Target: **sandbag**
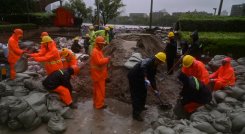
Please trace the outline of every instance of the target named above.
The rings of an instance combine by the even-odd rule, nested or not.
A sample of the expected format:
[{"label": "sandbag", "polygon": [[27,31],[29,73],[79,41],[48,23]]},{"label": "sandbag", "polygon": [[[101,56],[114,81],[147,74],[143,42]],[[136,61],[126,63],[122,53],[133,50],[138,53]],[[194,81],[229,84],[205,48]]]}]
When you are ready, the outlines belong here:
[{"label": "sandbag", "polygon": [[26,79],[28,80],[24,80],[24,87],[25,87],[30,90],[33,91],[31,90],[42,92],[47,92],[47,91],[43,85],[41,81],[38,80],[38,81],[30,79]]},{"label": "sandbag", "polygon": [[212,117],[210,116],[208,112],[197,112],[193,113],[190,117],[190,120],[193,122],[211,122],[212,121]]},{"label": "sandbag", "polygon": [[47,101],[47,105],[48,111],[52,111],[50,112],[55,111],[53,112],[58,111],[62,110],[65,105],[65,104],[61,102],[58,95],[56,94],[49,94],[48,97]]},{"label": "sandbag", "polygon": [[14,96],[19,97],[25,96],[28,95],[29,91],[29,90],[26,89],[22,86],[16,86],[12,88],[15,89],[14,92]]},{"label": "sandbag", "polygon": [[46,104],[46,98],[47,94],[45,93],[41,93],[35,92],[37,93],[31,93],[23,99],[28,102],[29,105],[34,106],[34,105],[37,106],[44,104]]},{"label": "sandbag", "polygon": [[9,120],[8,123],[8,127],[13,130],[19,129],[23,127],[21,123],[16,120],[12,119],[13,120]]},{"label": "sandbag", "polygon": [[230,94],[229,92],[228,95],[234,98],[238,99],[245,94],[245,90],[242,89],[236,86],[234,87],[228,87],[224,88],[227,90],[231,90]]},{"label": "sandbag", "polygon": [[66,128],[66,125],[64,120],[60,115],[56,115],[54,116],[49,120],[48,125],[48,132],[50,132],[52,134],[59,134],[65,132]]},{"label": "sandbag", "polygon": [[61,110],[57,112],[65,119],[73,119],[74,117],[74,115],[71,109],[69,108],[71,107],[65,107]]},{"label": "sandbag", "polygon": [[42,122],[47,123],[49,122],[47,121],[49,121],[51,117],[55,116],[57,114],[54,112],[48,112],[41,117],[42,121]]},{"label": "sandbag", "polygon": [[225,103],[219,103],[217,107],[217,110],[220,112],[224,113],[232,111],[233,109],[231,106]]},{"label": "sandbag", "polygon": [[21,77],[22,78],[17,78],[13,80],[8,79],[6,82],[7,85],[12,86],[24,86],[24,82],[23,84],[24,79]]},{"label": "sandbag", "polygon": [[132,56],[125,62],[124,66],[129,69],[132,69],[135,65],[143,60],[142,55],[139,53],[136,53],[132,54]]},{"label": "sandbag", "polygon": [[224,100],[225,103],[234,104],[235,104],[239,101],[237,99],[230,97],[226,97]]},{"label": "sandbag", "polygon": [[232,130],[234,131],[238,131],[238,132],[242,130],[245,126],[245,112],[239,114],[235,117],[234,118],[232,121]]},{"label": "sandbag", "polygon": [[0,104],[0,124],[5,124],[7,122],[8,118],[9,109],[7,103],[6,105],[6,101],[5,103],[3,99],[1,99]]},{"label": "sandbag", "polygon": [[147,129],[146,131],[139,133],[142,134],[154,134],[154,130],[151,128]]},{"label": "sandbag", "polygon": [[227,95],[226,93],[220,90],[218,92],[217,90],[214,94],[214,97],[217,102],[222,102],[225,98]]},{"label": "sandbag", "polygon": [[238,59],[237,62],[241,65],[245,65],[245,57],[242,57]]},{"label": "sandbag", "polygon": [[203,132],[205,132],[209,134],[216,134],[218,132],[210,123],[202,121],[198,122],[192,122],[191,125],[195,128]]},{"label": "sandbag", "polygon": [[28,68],[28,62],[27,57],[26,59],[23,55],[17,62],[15,65],[15,69],[16,73],[20,73],[25,72]]},{"label": "sandbag", "polygon": [[0,97],[8,96],[12,96],[14,94],[14,90],[11,88],[13,87],[11,87],[5,83],[3,82],[1,82],[0,85]]},{"label": "sandbag", "polygon": [[10,111],[9,116],[13,119],[19,115],[21,113],[25,111],[25,110],[28,106],[27,102],[23,101],[18,98],[13,98],[13,100],[9,100],[12,102],[9,103],[9,107]]},{"label": "sandbag", "polygon": [[181,102],[181,100],[177,100],[177,102],[173,110],[174,114],[176,115],[178,119],[184,119],[188,117],[189,116],[187,112],[183,110],[185,109],[184,108]]},{"label": "sandbag", "polygon": [[245,73],[245,66],[244,65],[241,65],[234,67],[235,73],[236,75],[240,75]]},{"label": "sandbag", "polygon": [[179,134],[204,134],[202,132],[195,128],[191,127],[186,127],[182,130],[184,131]]},{"label": "sandbag", "polygon": [[22,123],[25,128],[30,128],[33,122],[37,116],[35,112],[29,107],[27,109],[17,116],[18,120]]},{"label": "sandbag", "polygon": [[172,129],[164,126],[161,126],[157,127],[157,128],[154,132],[154,134],[175,134],[175,131]]},{"label": "sandbag", "polygon": [[225,116],[225,114],[222,115],[224,116],[217,118],[216,117],[212,123],[213,127],[220,132],[228,133],[232,132],[231,131],[232,124],[230,118]]},{"label": "sandbag", "polygon": [[31,126],[29,126],[31,127],[26,129],[30,131],[31,130],[33,130],[37,128],[41,125],[42,121],[40,117],[36,117],[34,121],[33,121]]}]

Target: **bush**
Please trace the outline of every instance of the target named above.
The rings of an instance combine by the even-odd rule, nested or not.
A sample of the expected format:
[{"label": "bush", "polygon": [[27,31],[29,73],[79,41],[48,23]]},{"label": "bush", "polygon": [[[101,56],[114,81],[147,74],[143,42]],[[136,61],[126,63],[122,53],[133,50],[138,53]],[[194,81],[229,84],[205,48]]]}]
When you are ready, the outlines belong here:
[{"label": "bush", "polygon": [[176,24],[177,25],[177,29],[179,29],[183,31],[193,31],[197,29],[198,31],[207,32],[212,32],[216,31],[223,32],[245,32],[245,18],[243,17],[236,17],[212,16],[193,16],[187,15],[189,16],[184,16],[180,17],[180,18]]},{"label": "bush", "polygon": [[[207,52],[208,52],[212,55],[223,54],[228,55],[226,54],[231,53],[232,54],[234,58],[244,57],[245,55],[244,51],[245,49],[245,33],[240,33],[222,32],[199,32],[200,43],[202,43],[204,47],[204,51]],[[188,32],[184,32],[182,33],[184,41],[185,40],[188,40],[190,43],[190,36],[189,38],[190,33]]]},{"label": "bush", "polygon": [[43,25],[47,26],[48,25],[52,25],[54,20],[55,14],[51,13],[31,13],[29,14],[0,14],[0,16],[2,19],[2,21],[15,24],[24,23],[29,23],[29,22],[39,25]]},{"label": "bush", "polygon": [[26,24],[14,24],[4,25],[0,25],[0,31],[3,32],[8,32],[12,31],[16,28],[20,28],[26,30],[30,29],[34,29],[38,27],[36,24],[28,23]]}]

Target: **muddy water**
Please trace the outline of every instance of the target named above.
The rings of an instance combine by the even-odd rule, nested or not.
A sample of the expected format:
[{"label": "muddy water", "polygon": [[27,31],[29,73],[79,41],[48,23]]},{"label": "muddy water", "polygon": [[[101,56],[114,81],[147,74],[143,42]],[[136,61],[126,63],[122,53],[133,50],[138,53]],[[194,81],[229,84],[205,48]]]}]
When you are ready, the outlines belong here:
[{"label": "muddy water", "polygon": [[[93,108],[92,104],[92,100],[83,100],[79,104],[78,109],[73,111],[74,117],[76,118],[72,119],[66,120],[67,128],[65,134],[138,134],[143,131],[147,129],[152,121],[156,120],[159,115],[158,109],[154,106],[149,106],[147,110],[143,114],[145,121],[141,122],[136,121],[131,118],[131,105],[112,99],[107,99],[105,104],[108,104],[108,108],[103,110],[97,110]],[[12,131],[6,128],[0,127],[0,134],[48,134],[47,129],[47,124],[44,124],[37,129],[30,132],[26,132],[22,130]]]}]

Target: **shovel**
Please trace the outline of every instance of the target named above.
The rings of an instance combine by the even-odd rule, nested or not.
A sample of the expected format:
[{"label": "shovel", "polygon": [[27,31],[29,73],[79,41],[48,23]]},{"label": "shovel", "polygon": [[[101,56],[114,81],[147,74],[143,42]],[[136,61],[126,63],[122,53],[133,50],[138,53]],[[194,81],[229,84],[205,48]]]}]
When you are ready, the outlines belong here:
[{"label": "shovel", "polygon": [[170,104],[165,103],[161,100],[160,95],[158,92],[159,91],[153,90],[154,94],[158,99],[160,103],[159,108],[162,110],[168,110],[172,108],[172,105]]}]

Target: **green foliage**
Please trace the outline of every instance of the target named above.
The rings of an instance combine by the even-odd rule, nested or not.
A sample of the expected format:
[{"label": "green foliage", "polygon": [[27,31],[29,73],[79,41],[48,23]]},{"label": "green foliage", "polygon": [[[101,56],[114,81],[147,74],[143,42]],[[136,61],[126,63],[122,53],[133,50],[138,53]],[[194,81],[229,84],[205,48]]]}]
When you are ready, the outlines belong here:
[{"label": "green foliage", "polygon": [[183,15],[185,16],[181,16],[177,23],[178,27],[183,31],[193,31],[197,29],[198,31],[209,32],[219,31],[220,32],[244,32],[245,30],[245,17],[238,17],[220,16],[205,16],[187,15]]},{"label": "green foliage", "polygon": [[45,26],[53,24],[53,21],[55,14],[51,13],[28,13],[30,14],[24,13],[26,14],[1,14],[0,16],[2,19],[2,21],[9,23],[15,24],[15,23],[19,24],[17,23],[27,23],[31,22],[38,25],[45,25]]},{"label": "green foliage", "polygon": [[[211,55],[222,54],[226,54],[230,53],[232,54],[234,58],[244,57],[245,55],[244,50],[245,52],[245,33],[243,32],[220,32],[199,32],[200,44],[201,42],[204,46],[204,51],[206,52],[210,52]],[[182,32],[182,36],[184,40],[186,40],[190,41],[190,33],[192,32]]]},{"label": "green foliage", "polygon": [[100,7],[100,9],[103,20],[104,25],[105,25],[111,20],[116,17],[120,15],[121,13],[120,9],[125,6],[122,1],[123,0],[102,0],[102,2],[98,4],[98,0],[95,0],[95,4],[96,6],[99,5]]},{"label": "green foliage", "polygon": [[87,18],[88,16],[91,12],[91,7],[87,8],[86,5],[83,0],[68,0],[70,1],[65,3],[65,7],[73,11],[76,17],[81,18]]},{"label": "green foliage", "polygon": [[37,25],[35,24],[29,23],[25,23],[27,24],[14,24],[4,25],[0,25],[0,31],[3,32],[8,32],[12,31],[16,28],[20,28],[26,30],[33,29],[37,28]]}]

